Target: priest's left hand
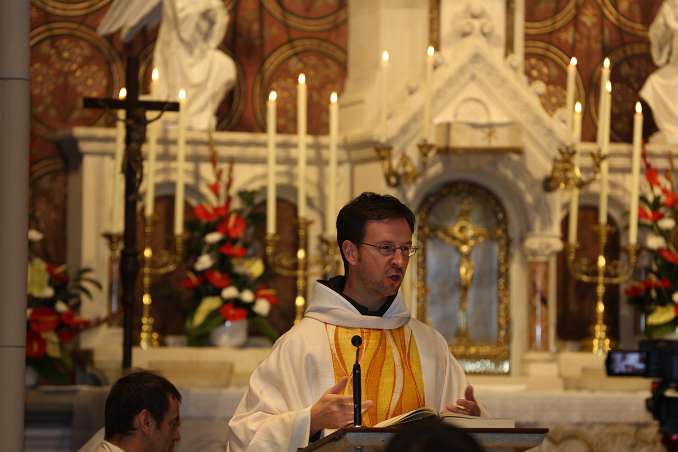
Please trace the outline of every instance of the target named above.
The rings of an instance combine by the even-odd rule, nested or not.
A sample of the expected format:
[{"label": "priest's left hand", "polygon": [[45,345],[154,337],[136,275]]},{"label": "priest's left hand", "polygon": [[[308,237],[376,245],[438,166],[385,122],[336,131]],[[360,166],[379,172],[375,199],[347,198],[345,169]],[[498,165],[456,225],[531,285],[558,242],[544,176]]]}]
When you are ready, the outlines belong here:
[{"label": "priest's left hand", "polygon": [[447,406],[447,410],[458,413],[463,414],[474,416],[481,416],[480,408],[474,396],[473,386],[468,385],[465,391],[464,399],[458,399],[455,404]]}]

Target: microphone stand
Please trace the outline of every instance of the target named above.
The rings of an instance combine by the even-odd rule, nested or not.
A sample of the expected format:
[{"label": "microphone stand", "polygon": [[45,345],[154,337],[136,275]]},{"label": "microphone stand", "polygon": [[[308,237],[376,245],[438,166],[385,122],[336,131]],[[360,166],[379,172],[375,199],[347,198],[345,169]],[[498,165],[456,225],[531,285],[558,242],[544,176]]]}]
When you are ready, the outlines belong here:
[{"label": "microphone stand", "polygon": [[359,361],[360,347],[362,343],[362,338],[358,335],[352,336],[351,342],[356,348],[356,357],[352,372],[353,384],[353,395],[354,417],[354,427],[360,427],[362,423],[361,412],[362,414],[361,403],[361,368]]}]

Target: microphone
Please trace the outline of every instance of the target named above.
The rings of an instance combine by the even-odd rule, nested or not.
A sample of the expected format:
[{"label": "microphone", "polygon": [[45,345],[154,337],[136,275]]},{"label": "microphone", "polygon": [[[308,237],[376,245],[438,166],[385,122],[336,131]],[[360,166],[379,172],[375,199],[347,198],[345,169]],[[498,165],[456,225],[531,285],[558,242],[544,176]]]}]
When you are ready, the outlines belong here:
[{"label": "microphone", "polygon": [[356,359],[354,364],[352,373],[353,383],[353,395],[354,417],[354,427],[360,427],[362,422],[361,415],[361,368],[359,362],[360,347],[362,344],[362,338],[358,335],[354,335],[351,340],[352,345],[356,348]]}]

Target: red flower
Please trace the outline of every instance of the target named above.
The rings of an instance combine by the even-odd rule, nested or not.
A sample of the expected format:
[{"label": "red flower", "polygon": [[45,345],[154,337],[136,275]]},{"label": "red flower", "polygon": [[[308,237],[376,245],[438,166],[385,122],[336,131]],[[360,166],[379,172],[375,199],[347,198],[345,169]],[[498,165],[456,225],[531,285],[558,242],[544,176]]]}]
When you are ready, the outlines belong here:
[{"label": "red flower", "polygon": [[671,281],[666,277],[664,277],[659,280],[660,289],[661,288],[671,288]]},{"label": "red flower", "polygon": [[230,304],[226,304],[221,307],[219,311],[221,316],[226,320],[231,321],[237,321],[242,320],[247,318],[247,310],[243,308],[237,308]]},{"label": "red flower", "polygon": [[74,338],[75,337],[75,333],[73,331],[69,330],[62,330],[57,333],[61,341],[62,342],[66,344],[71,342]]},{"label": "red flower", "polygon": [[657,169],[650,167],[648,167],[645,172],[645,176],[648,182],[653,186],[660,187],[659,173],[658,173]]},{"label": "red flower", "polygon": [[666,277],[659,279],[653,278],[655,277],[651,277],[643,281],[643,283],[646,289],[650,289],[654,288],[656,289],[667,288],[671,288],[671,281]]},{"label": "red flower", "polygon": [[233,239],[239,239],[243,234],[245,230],[246,226],[246,222],[244,218],[236,213],[231,215],[224,221],[218,226],[217,230],[222,233]]},{"label": "red flower", "polygon": [[646,221],[650,222],[654,222],[659,220],[663,218],[664,214],[662,212],[658,211],[650,211],[642,207],[639,207],[639,218]]},{"label": "red flower", "polygon": [[181,286],[187,289],[193,289],[201,285],[204,281],[203,275],[197,276],[192,272],[188,272],[187,277],[180,282]]},{"label": "red flower", "polygon": [[217,270],[209,270],[206,274],[208,282],[215,287],[219,289],[225,288],[231,284],[231,280],[229,276],[225,273],[223,273]]},{"label": "red flower", "polygon": [[267,300],[272,306],[278,303],[277,296],[275,290],[264,287],[255,290],[255,298],[263,298]]},{"label": "red flower", "polygon": [[40,333],[53,331],[59,323],[59,315],[54,309],[46,307],[38,307],[33,309],[29,317],[30,324],[33,331]]},{"label": "red flower", "polygon": [[61,320],[65,325],[70,326],[77,328],[84,328],[90,325],[90,321],[89,320],[75,316],[73,312],[69,310],[64,312],[61,316]]},{"label": "red flower", "polygon": [[208,205],[204,205],[200,204],[194,208],[194,213],[196,217],[202,221],[207,222],[211,222],[216,220],[221,217],[225,217],[227,215],[229,206],[225,205],[217,207],[213,207]]},{"label": "red flower", "polygon": [[629,287],[625,290],[625,294],[629,297],[637,297],[643,295],[645,292],[645,285],[642,283],[637,283]]},{"label": "red flower", "polygon": [[661,249],[659,252],[660,256],[665,260],[675,265],[678,265],[678,252],[673,252],[667,249]]},{"label": "red flower", "polygon": [[667,189],[662,190],[665,196],[664,201],[664,205],[668,208],[672,208],[677,205],[678,205],[678,194],[671,191]]},{"label": "red flower", "polygon": [[247,251],[244,247],[238,246],[234,246],[227,243],[220,247],[218,251],[227,256],[232,257],[244,257]]},{"label": "red flower", "polygon": [[217,197],[219,197],[220,193],[220,187],[221,185],[218,181],[208,185],[209,188],[212,193]]},{"label": "red flower", "polygon": [[29,358],[33,358],[38,359],[45,355],[46,351],[46,342],[42,336],[33,331],[29,330],[28,329],[26,339],[26,356]]},{"label": "red flower", "polygon": [[66,265],[56,266],[52,264],[47,264],[47,270],[55,282],[60,283],[67,283],[69,279],[68,275],[66,271]]}]

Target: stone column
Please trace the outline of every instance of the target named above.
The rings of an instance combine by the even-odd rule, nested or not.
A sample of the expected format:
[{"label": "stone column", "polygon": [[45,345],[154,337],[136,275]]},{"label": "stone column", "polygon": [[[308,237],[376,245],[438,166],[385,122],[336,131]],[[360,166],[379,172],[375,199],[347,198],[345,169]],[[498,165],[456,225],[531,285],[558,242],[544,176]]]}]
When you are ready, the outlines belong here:
[{"label": "stone column", "polygon": [[30,113],[29,52],[30,16],[30,2],[25,0],[0,0],[0,159],[0,210],[2,217],[0,224],[0,364],[2,368],[0,375],[0,434],[3,450],[10,452],[24,451],[23,435],[26,302],[27,239]]}]

